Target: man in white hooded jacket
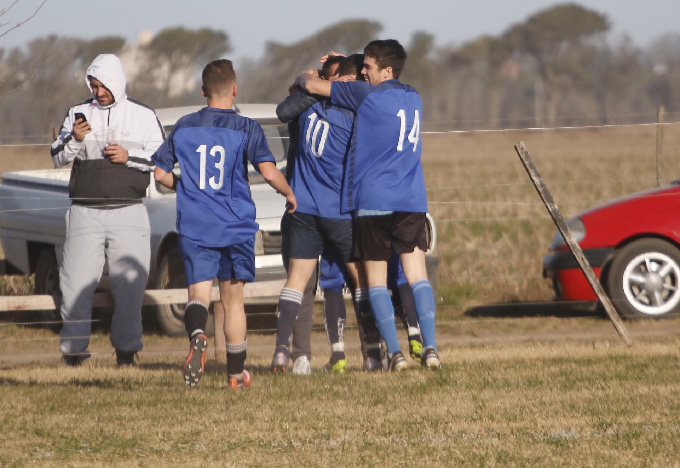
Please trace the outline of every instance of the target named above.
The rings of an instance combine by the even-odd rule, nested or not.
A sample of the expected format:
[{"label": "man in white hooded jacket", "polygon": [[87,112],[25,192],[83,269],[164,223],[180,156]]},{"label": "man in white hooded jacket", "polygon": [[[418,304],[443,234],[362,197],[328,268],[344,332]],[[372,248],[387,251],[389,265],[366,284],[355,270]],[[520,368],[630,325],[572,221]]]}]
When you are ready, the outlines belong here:
[{"label": "man in white hooded jacket", "polygon": [[78,366],[91,355],[88,349],[91,330],[92,300],[106,261],[108,265],[112,293],[115,303],[111,326],[111,342],[116,351],[117,365],[133,365],[135,353],[142,349],[142,326],[141,311],[144,290],[148,279],[150,258],[150,233],[148,216],[142,201],[154,166],[150,158],[164,139],[163,130],[153,110],[127,97],[125,74],[118,58],[111,54],[102,54],[95,58],[86,73],[86,81],[93,97],[69,109],[58,137],[52,146],[51,153],[55,166],[60,167],[73,162],[69,186],[72,205],[66,216],[66,236],[60,268],[60,286],[62,294],[61,312],[63,323],[60,338],[60,350],[67,365]]}]

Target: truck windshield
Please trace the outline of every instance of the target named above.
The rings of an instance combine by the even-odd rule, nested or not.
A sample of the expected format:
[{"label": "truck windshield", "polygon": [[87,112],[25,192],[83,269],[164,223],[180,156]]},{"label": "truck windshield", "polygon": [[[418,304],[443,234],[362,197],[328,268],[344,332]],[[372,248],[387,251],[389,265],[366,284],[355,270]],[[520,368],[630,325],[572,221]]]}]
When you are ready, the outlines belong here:
[{"label": "truck windshield", "polygon": [[[286,164],[286,158],[290,142],[289,143],[288,126],[283,124],[267,125],[261,125],[269,147],[276,160],[277,167],[285,176]],[[250,184],[264,183],[262,176],[251,166],[248,173]]]}]

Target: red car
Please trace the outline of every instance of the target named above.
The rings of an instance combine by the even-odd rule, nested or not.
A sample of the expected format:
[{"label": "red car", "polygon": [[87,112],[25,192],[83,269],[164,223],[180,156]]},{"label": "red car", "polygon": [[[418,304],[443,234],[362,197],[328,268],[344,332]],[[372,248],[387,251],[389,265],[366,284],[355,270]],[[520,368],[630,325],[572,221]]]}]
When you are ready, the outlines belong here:
[{"label": "red car", "polygon": [[[620,315],[627,318],[650,318],[674,316],[680,314],[680,184],[676,181],[670,185],[636,193],[592,208],[569,219],[567,223],[599,280]],[[543,258],[543,276],[552,280],[556,300],[575,301],[597,301],[596,296],[579,267],[558,230],[550,247],[551,253]]]}]

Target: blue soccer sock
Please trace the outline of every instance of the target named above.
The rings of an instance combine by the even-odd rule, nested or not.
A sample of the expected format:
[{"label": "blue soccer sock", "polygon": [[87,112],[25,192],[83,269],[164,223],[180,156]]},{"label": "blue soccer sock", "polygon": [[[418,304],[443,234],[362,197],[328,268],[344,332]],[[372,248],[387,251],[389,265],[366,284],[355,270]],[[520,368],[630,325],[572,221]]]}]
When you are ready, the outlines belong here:
[{"label": "blue soccer sock", "polygon": [[436,349],[435,336],[435,305],[433,293],[430,283],[426,280],[422,280],[415,283],[411,286],[416,310],[423,340],[423,346]]},{"label": "blue soccer sock", "polygon": [[369,299],[375,318],[376,325],[381,335],[387,346],[387,352],[390,356],[396,352],[400,351],[394,319],[394,311],[389,293],[386,287],[382,286],[369,287]]},{"label": "blue soccer sock", "polygon": [[295,321],[301,306],[303,293],[295,290],[283,287],[281,291],[278,308],[277,329],[276,346],[285,346],[287,349],[290,345],[290,337],[293,331]]}]

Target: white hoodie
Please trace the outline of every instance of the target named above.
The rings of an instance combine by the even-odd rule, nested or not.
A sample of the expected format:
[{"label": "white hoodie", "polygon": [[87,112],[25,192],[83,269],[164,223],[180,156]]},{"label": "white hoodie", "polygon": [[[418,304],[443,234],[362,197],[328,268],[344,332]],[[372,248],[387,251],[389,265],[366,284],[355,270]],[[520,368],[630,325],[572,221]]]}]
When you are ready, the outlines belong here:
[{"label": "white hoodie", "polygon": [[[149,172],[155,167],[150,158],[164,139],[162,127],[153,110],[127,97],[126,92],[126,79],[120,60],[113,54],[102,54],[95,58],[86,73],[85,80],[91,91],[89,77],[97,78],[114,96],[113,104],[103,107],[92,98],[69,109],[58,137],[53,144],[51,153],[54,164],[58,168],[74,161],[69,189],[74,203],[91,205],[119,204],[139,203],[150,180]],[[103,155],[103,147],[112,139],[126,149],[129,155],[126,165],[109,162]],[[71,137],[76,112],[82,112],[92,128],[81,143]]]}]

